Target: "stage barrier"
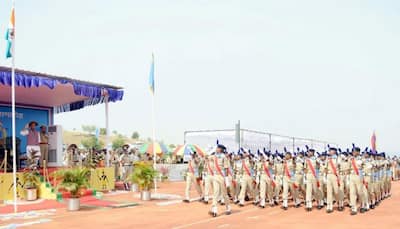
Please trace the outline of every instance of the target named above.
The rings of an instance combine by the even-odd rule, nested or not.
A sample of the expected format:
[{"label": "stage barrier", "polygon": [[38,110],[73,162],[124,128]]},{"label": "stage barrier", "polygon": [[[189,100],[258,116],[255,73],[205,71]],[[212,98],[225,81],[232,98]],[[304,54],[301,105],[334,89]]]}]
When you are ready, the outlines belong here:
[{"label": "stage barrier", "polygon": [[[108,167],[102,167],[91,170],[91,174],[89,182],[90,187],[89,188],[94,190],[101,191],[109,191],[115,189],[114,168]],[[13,177],[12,173],[0,173],[0,200],[13,200]],[[48,182],[42,182],[38,188],[38,198],[47,199],[56,199],[57,197],[56,187],[52,187]],[[18,172],[17,175],[17,197],[21,199],[25,199],[25,192],[23,187],[25,183],[23,179],[23,173]]]}]

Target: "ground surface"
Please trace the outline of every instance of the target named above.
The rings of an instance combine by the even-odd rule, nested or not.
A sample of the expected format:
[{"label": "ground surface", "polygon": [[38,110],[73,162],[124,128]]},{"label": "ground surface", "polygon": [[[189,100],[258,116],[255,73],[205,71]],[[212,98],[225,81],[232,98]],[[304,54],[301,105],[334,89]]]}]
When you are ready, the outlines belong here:
[{"label": "ground surface", "polygon": [[[42,217],[46,218],[47,222],[26,226],[26,228],[54,229],[69,228],[171,228],[260,228],[264,227],[275,228],[293,228],[300,229],[305,228],[309,229],[314,228],[323,229],[334,228],[400,228],[400,182],[394,182],[392,197],[383,201],[379,207],[366,213],[355,216],[350,216],[348,207],[345,212],[335,212],[329,215],[323,210],[319,211],[305,212],[303,208],[291,208],[287,211],[283,211],[279,207],[260,209],[250,204],[242,208],[233,205],[233,214],[229,216],[223,215],[224,207],[219,207],[220,216],[213,218],[206,214],[211,207],[198,202],[187,204],[174,201],[160,201],[140,202],[137,197],[130,193],[106,197],[115,200],[131,200],[141,204],[135,207],[115,209],[85,209],[78,212],[68,212],[63,209],[57,209],[55,214]],[[184,185],[181,181],[176,183],[163,183],[158,192],[183,195]],[[21,224],[39,220],[40,218],[33,219],[0,221],[0,228],[15,223]]]}]

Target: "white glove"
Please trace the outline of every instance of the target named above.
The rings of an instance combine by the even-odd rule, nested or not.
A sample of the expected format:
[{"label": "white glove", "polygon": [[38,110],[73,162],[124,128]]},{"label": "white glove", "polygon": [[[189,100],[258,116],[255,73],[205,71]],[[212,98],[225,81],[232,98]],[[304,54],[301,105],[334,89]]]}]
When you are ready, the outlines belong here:
[{"label": "white glove", "polygon": [[230,182],[228,177],[224,177],[224,180],[226,187],[230,187]]}]

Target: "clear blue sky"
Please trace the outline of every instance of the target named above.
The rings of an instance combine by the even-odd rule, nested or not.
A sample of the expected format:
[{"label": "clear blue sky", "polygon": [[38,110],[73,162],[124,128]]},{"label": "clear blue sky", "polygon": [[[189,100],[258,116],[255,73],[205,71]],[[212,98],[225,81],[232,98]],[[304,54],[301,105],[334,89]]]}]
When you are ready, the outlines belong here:
[{"label": "clear blue sky", "polygon": [[[208,129],[233,128],[236,120],[241,119],[243,127],[296,136],[318,138],[349,145],[353,142],[363,146],[368,144],[373,130],[377,131],[378,147],[383,151],[397,151],[400,126],[400,107],[397,102],[400,97],[399,57],[400,53],[400,1],[377,1],[357,0],[328,1],[315,0],[269,1],[197,0],[140,1],[70,0],[66,1],[34,0],[17,0],[16,12],[17,64],[19,68],[64,75],[81,79],[124,86],[126,94],[123,102],[111,105],[111,127],[128,135],[135,129],[144,137],[151,136],[151,99],[148,88],[148,77],[151,52],[155,52],[156,66],[157,136],[169,142],[178,143],[183,141],[183,131],[187,129]],[[67,129],[78,128],[83,124],[104,125],[104,105],[92,108],[56,116],[56,121]],[[0,29],[4,32],[9,19],[11,1],[0,0]],[[0,58],[0,65],[10,65],[5,59]],[[0,52],[4,54],[5,42],[0,47]]]}]

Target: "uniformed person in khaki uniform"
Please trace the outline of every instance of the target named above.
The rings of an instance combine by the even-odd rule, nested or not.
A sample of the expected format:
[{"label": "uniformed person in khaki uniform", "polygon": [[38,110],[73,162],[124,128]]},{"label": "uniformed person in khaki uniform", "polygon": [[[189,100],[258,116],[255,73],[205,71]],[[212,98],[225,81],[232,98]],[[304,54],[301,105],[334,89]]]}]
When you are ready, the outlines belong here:
[{"label": "uniformed person in khaki uniform", "polygon": [[128,152],[129,146],[127,144],[122,147],[122,153],[120,156],[119,160],[121,168],[122,168],[121,179],[122,180],[124,184],[125,190],[129,190],[129,179],[131,172],[132,174],[132,169],[133,161],[132,163],[131,158],[129,155],[129,150]]},{"label": "uniformed person in khaki uniform", "polygon": [[281,190],[282,190],[283,180],[284,169],[283,164],[283,159],[284,155],[277,152],[276,152],[274,160],[274,166],[273,164],[274,172],[274,179],[276,186],[275,184],[274,195],[274,205],[279,205],[279,198]]},{"label": "uniformed person in khaki uniform", "polygon": [[233,165],[233,170],[234,174],[233,175],[233,179],[236,184],[235,192],[233,198],[233,202],[236,204],[240,203],[238,198],[241,187],[242,171],[242,154],[240,151],[234,156]]},{"label": "uniformed person in khaki uniform", "polygon": [[365,204],[365,199],[363,193],[363,170],[362,172],[363,165],[363,161],[361,157],[360,156],[360,148],[356,147],[354,147],[352,153],[353,154],[351,158],[350,159],[351,166],[350,167],[350,199],[351,211],[351,215],[356,215],[357,213],[358,206],[357,205],[357,196],[361,197],[360,198],[361,206],[360,212],[363,213],[366,211],[363,207]]},{"label": "uniformed person in khaki uniform", "polygon": [[348,159],[348,152],[342,152],[340,156],[339,165],[339,173],[340,181],[339,192],[343,193],[343,195],[344,199],[341,201],[339,201],[339,209],[337,210],[342,211],[344,208],[344,200],[346,197],[348,202],[349,200],[349,177],[350,167],[350,163]]},{"label": "uniformed person in khaki uniform", "polygon": [[373,175],[374,163],[375,165],[373,158],[371,157],[371,153],[367,152],[364,152],[364,187],[365,197],[364,197],[366,200],[367,208],[374,208],[375,200],[375,195],[374,182]]},{"label": "uniformed person in khaki uniform", "polygon": [[297,187],[295,183],[295,164],[294,164],[292,156],[290,152],[286,152],[285,154],[285,158],[283,162],[284,173],[283,174],[283,191],[282,196],[283,202],[282,209],[287,210],[288,208],[288,204],[289,190],[294,200],[297,200],[298,196]]},{"label": "uniformed person in khaki uniform", "polygon": [[326,209],[327,213],[332,213],[333,211],[333,200],[335,197],[336,201],[337,202],[339,206],[338,210],[343,210],[343,206],[340,206],[339,203],[344,200],[343,199],[342,194],[339,198],[339,187],[344,184],[341,184],[341,180],[339,174],[339,164],[337,154],[337,149],[333,147],[329,149],[329,154],[326,165],[326,169],[327,193],[327,205]]},{"label": "uniformed person in khaki uniform", "polygon": [[209,194],[212,189],[213,184],[213,180],[214,176],[213,167],[210,165],[214,162],[210,161],[210,156],[207,155],[205,158],[204,163],[203,177],[204,187],[204,203],[207,204],[208,204],[209,200]]},{"label": "uniformed person in khaki uniform", "polygon": [[314,149],[309,149],[307,153],[307,157],[305,160],[305,174],[306,182],[305,180],[306,188],[306,209],[307,211],[311,211],[313,207],[313,199],[316,199],[317,201],[321,200],[322,196],[320,190],[319,191],[320,184],[318,179],[317,164],[317,159],[314,155],[315,151]]},{"label": "uniformed person in khaki uniform", "polygon": [[201,159],[198,156],[196,152],[192,152],[191,156],[192,156],[188,163],[188,170],[186,176],[186,180],[185,197],[184,202],[189,203],[190,201],[190,190],[193,183],[194,185],[196,190],[200,197],[200,201],[204,200],[203,199],[203,194],[201,186],[201,177],[199,169],[201,163]]},{"label": "uniformed person in khaki uniform", "polygon": [[265,208],[266,202],[267,198],[269,203],[272,207],[274,205],[273,198],[273,193],[275,185],[275,181],[273,179],[272,175],[273,165],[270,161],[270,157],[269,153],[264,153],[261,158],[260,162],[257,165],[257,170],[260,175],[260,180],[259,184],[260,188],[260,206],[261,208]]},{"label": "uniformed person in khaki uniform", "polygon": [[44,166],[46,162],[46,168],[48,163],[49,144],[49,137],[47,133],[47,127],[45,126],[41,126],[40,129],[40,141],[39,143],[41,155],[40,162],[40,166],[44,167]]},{"label": "uniformed person in khaki uniform", "polygon": [[304,157],[304,152],[300,152],[298,148],[298,153],[295,158],[294,160],[295,164],[295,185],[296,185],[298,189],[297,194],[298,198],[295,199],[295,208],[297,208],[301,206],[300,193],[304,196],[302,197],[305,198],[305,192],[304,173],[304,162],[305,164]]},{"label": "uniformed person in khaki uniform", "polygon": [[242,172],[241,170],[242,175],[241,184],[241,188],[238,199],[239,199],[239,206],[243,207],[244,205],[246,193],[247,193],[251,194],[254,198],[255,195],[253,185],[253,176],[254,170],[253,172],[252,166],[253,166],[250,158],[250,154],[249,152],[245,150],[244,153],[244,157],[242,160]]},{"label": "uniformed person in khaki uniform", "polygon": [[214,187],[212,206],[210,213],[214,217],[216,217],[218,213],[217,206],[219,197],[221,196],[221,192],[225,203],[226,209],[226,213],[227,215],[231,214],[231,211],[229,199],[225,185],[227,176],[227,170],[229,166],[228,160],[224,154],[226,147],[222,145],[218,145],[215,154],[210,157],[210,163],[214,173],[213,184],[213,189]]}]

